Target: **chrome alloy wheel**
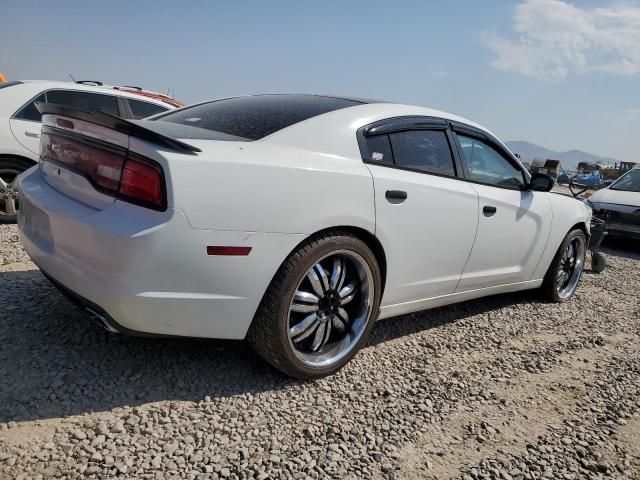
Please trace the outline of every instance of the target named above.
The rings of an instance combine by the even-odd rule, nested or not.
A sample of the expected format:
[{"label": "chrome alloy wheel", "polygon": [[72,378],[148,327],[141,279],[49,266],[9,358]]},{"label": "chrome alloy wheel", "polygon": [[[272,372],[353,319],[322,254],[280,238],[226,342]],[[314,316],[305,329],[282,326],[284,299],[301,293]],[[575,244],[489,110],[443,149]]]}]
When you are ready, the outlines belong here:
[{"label": "chrome alloy wheel", "polygon": [[557,291],[560,298],[565,299],[571,296],[575,290],[582,274],[585,255],[585,242],[583,237],[576,237],[569,243],[564,251],[560,261],[557,273]]},{"label": "chrome alloy wheel", "polygon": [[372,271],[368,264],[358,253],[347,250],[338,250],[323,257],[313,265],[299,282],[289,306],[288,331],[289,341],[298,360],[309,366],[316,367],[326,366],[337,362],[356,346],[366,329],[371,316],[374,297]]},{"label": "chrome alloy wheel", "polygon": [[10,168],[2,168],[0,171],[0,218],[4,217],[13,218],[17,215],[17,211],[19,207],[18,194],[19,194],[17,178],[21,172]]}]

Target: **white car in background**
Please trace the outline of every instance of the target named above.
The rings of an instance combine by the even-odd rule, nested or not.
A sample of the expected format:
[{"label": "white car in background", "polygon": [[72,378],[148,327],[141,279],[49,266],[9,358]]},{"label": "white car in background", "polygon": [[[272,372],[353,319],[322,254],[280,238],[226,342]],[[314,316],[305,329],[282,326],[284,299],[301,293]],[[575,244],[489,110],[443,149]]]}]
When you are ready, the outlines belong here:
[{"label": "white car in background", "polygon": [[618,236],[640,239],[640,167],[635,167],[624,174],[610,185],[597,191],[587,199],[587,203],[592,207],[594,216],[605,221],[608,234]]},{"label": "white car in background", "polygon": [[366,341],[375,320],[494,294],[541,287],[551,301],[566,301],[573,295],[581,277],[592,210],[579,200],[549,192],[554,181],[543,175],[531,176],[506,147],[487,130],[461,117],[415,106],[313,95],[263,95],[223,99],[191,106],[145,120],[125,121],[100,113],[91,114],[53,105],[44,105],[41,163],[20,177],[22,206],[18,220],[25,248],[42,272],[111,331],[248,340],[263,358],[287,374],[305,379],[329,374],[341,368]]},{"label": "white car in background", "polygon": [[122,87],[106,86],[94,81],[70,82],[36,81],[16,81],[0,84],[0,223],[16,222],[18,187],[15,180],[20,173],[36,163],[39,157],[41,115],[35,106],[36,102],[66,105],[83,110],[102,111],[128,119],[139,119],[182,106],[180,102],[160,94],[143,90],[138,87]]}]

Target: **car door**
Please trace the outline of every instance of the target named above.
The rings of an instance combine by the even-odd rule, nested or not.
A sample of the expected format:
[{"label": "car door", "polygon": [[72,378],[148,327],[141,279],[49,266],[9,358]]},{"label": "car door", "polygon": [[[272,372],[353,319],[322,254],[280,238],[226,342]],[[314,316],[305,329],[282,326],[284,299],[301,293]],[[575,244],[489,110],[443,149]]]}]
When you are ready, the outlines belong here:
[{"label": "car door", "polygon": [[483,134],[458,128],[455,134],[458,149],[466,177],[478,195],[478,228],[473,248],[456,291],[460,292],[494,286],[523,282],[530,280],[545,248],[551,226],[551,205],[547,192],[535,192],[528,189],[525,175],[520,165],[499,144]]},{"label": "car door", "polygon": [[10,121],[11,130],[18,143],[37,155],[39,154],[40,142],[41,116],[35,105],[37,103],[53,103],[72,107],[87,111],[101,111],[122,117],[117,96],[74,90],[50,90],[44,92],[24,106],[14,114]]},{"label": "car door", "polygon": [[40,136],[41,124],[41,115],[34,104],[38,103],[42,103],[46,102],[45,93],[42,93],[21,108],[14,114],[10,120],[10,129],[15,139],[25,148],[34,154],[39,155]]},{"label": "car door", "polygon": [[387,271],[383,305],[393,305],[453,293],[472,248],[478,217],[478,196],[472,185],[457,177],[460,168],[453,153],[453,139],[444,120],[429,117],[397,119],[376,124],[361,131],[360,142],[363,158],[373,176],[376,212],[376,234],[385,247]]}]

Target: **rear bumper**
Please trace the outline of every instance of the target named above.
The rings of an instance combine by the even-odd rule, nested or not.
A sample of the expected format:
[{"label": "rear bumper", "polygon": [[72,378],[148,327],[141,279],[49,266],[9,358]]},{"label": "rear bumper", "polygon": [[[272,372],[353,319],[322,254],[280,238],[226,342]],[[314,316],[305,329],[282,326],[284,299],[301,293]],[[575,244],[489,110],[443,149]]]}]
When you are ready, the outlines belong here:
[{"label": "rear bumper", "polygon": [[[261,298],[276,270],[292,249],[303,239],[304,235],[271,234],[202,230],[193,229],[182,211],[174,209],[158,212],[117,201],[103,210],[91,208],[60,193],[45,182],[38,169],[34,167],[21,177],[21,213],[18,220],[25,248],[38,267],[58,286],[85,308],[105,319],[114,330],[132,333],[236,339],[244,338]],[[226,245],[249,246],[253,249],[247,257],[206,256],[207,245]]]},{"label": "rear bumper", "polygon": [[44,270],[40,269],[42,274],[66,297],[80,308],[86,311],[105,329],[113,333],[120,333],[137,334],[140,332],[134,332],[123,327],[116,322],[100,307],[94,304],[66,287],[45,272]]}]

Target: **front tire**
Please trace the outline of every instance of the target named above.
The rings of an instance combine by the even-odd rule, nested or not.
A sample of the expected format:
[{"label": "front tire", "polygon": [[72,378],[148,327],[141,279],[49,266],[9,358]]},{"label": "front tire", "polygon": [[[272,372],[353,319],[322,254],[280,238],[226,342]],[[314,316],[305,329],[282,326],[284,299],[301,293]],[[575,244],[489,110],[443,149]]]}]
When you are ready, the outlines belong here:
[{"label": "front tire", "polygon": [[17,219],[17,212],[19,208],[19,202],[18,198],[19,194],[17,180],[18,176],[34,164],[20,158],[4,157],[0,157],[0,223],[15,223]]},{"label": "front tire", "polygon": [[585,233],[580,229],[574,229],[566,236],[554,258],[545,276],[542,288],[542,291],[546,298],[553,302],[566,302],[574,295],[583,273],[587,243]]},{"label": "front tire", "polygon": [[381,291],[381,274],[375,256],[364,242],[352,234],[342,231],[332,231],[308,239],[290,255],[276,273],[262,300],[248,333],[248,340],[258,354],[271,365],[290,376],[303,379],[319,378],[334,373],[344,366],[366,342],[378,313]]}]

